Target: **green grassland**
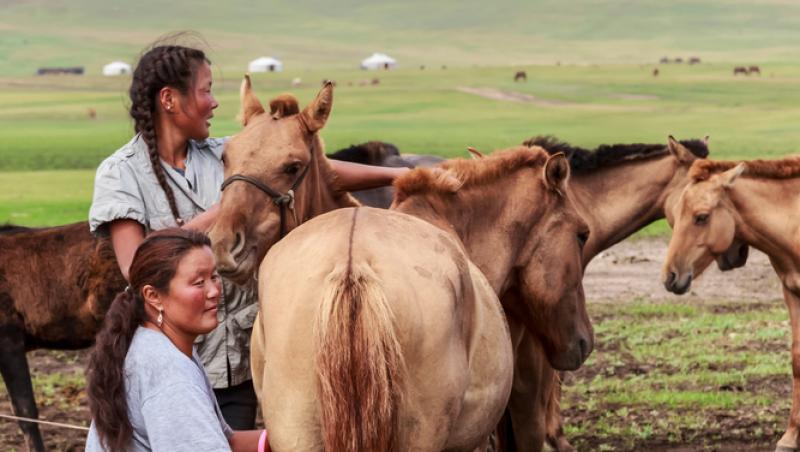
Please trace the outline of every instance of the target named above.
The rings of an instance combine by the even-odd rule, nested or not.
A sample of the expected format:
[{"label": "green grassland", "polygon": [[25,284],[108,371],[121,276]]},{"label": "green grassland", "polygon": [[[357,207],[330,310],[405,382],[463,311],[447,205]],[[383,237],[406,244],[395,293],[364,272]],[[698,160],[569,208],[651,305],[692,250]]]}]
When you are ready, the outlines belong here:
[{"label": "green grassland", "polygon": [[312,67],[356,68],[359,61],[374,51],[387,51],[407,67],[444,64],[464,66],[556,63],[625,63],[654,62],[664,55],[672,57],[695,55],[709,61],[740,61],[747,62],[790,61],[798,56],[795,44],[800,36],[800,4],[790,0],[674,0],[667,2],[656,0],[621,1],[617,0],[500,0],[490,3],[477,0],[408,0],[401,2],[294,0],[204,2],[143,0],[135,2],[99,0],[5,0],[0,18],[0,75],[32,75],[39,66],[82,65],[95,75],[108,60],[133,60],[143,47],[168,30],[195,29],[207,39],[212,57],[224,68],[241,70],[249,60],[266,53],[281,57],[289,68]]},{"label": "green grassland", "polygon": [[[664,142],[669,133],[681,138],[710,136],[713,158],[773,158],[796,152],[800,114],[800,65],[774,63],[762,66],[762,77],[733,77],[730,64],[662,65],[659,77],[651,76],[652,65],[550,65],[526,66],[528,83],[514,83],[512,78],[515,67],[430,68],[375,72],[329,69],[255,75],[254,87],[263,102],[286,90],[295,93],[302,105],[312,100],[323,78],[337,80],[333,113],[323,133],[328,151],[372,139],[392,142],[405,152],[430,153],[448,156],[464,156],[467,145],[486,151],[514,145],[534,134],[552,134],[577,145],[592,147],[605,143],[638,142]],[[0,221],[34,225],[52,225],[83,220],[90,201],[93,170],[107,156],[129,139],[133,127],[126,114],[128,78],[52,76],[0,79],[0,201]],[[239,107],[238,90],[241,75],[215,67],[215,92],[221,105],[212,123],[213,136],[233,135],[240,127],[235,119]],[[535,96],[533,101],[523,102],[491,99],[460,91],[464,88],[484,89]],[[374,76],[381,80],[378,86],[360,86]],[[291,78],[300,77],[304,86],[291,88]],[[86,111],[96,109],[97,119],[90,119]],[[662,225],[646,233],[664,233]]]},{"label": "green grassland", "polygon": [[696,300],[692,301],[656,303],[638,300],[622,300],[612,303],[596,303],[589,306],[595,329],[597,348],[580,370],[567,376],[563,407],[568,437],[579,450],[740,450],[770,450],[782,433],[791,402],[790,337],[786,312],[781,302],[766,303]]}]

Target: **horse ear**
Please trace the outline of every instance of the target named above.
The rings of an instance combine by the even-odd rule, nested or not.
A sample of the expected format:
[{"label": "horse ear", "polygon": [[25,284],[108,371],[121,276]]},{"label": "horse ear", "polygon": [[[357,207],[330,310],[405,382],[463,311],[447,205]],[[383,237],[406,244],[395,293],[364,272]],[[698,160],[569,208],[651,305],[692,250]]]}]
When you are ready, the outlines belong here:
[{"label": "horse ear", "polygon": [[710,138],[710,136],[709,135],[705,135],[702,140],[705,145],[707,146],[709,142]]},{"label": "horse ear", "polygon": [[697,158],[687,149],[681,144],[671,135],[669,134],[668,139],[667,147],[670,152],[680,163],[685,164],[690,164]]},{"label": "horse ear", "polygon": [[278,119],[300,113],[297,99],[292,94],[283,94],[270,101],[270,113],[273,119]]},{"label": "horse ear", "polygon": [[745,163],[740,163],[735,167],[726,171],[720,175],[722,182],[723,188],[731,188],[736,179],[744,172],[746,168]]},{"label": "horse ear", "polygon": [[468,151],[471,155],[473,159],[483,159],[485,156],[479,151],[473,147],[468,147],[467,149]]},{"label": "horse ear", "polygon": [[265,112],[264,108],[252,90],[251,82],[249,74],[245,74],[240,90],[240,94],[241,110],[238,118],[244,127],[256,116]]},{"label": "horse ear", "polygon": [[544,166],[543,177],[547,187],[560,193],[565,195],[570,172],[570,168],[569,163],[566,157],[563,153],[557,153],[547,158]]},{"label": "horse ear", "polygon": [[309,132],[313,133],[323,128],[328,118],[332,108],[333,96],[333,83],[328,79],[314,101],[305,108],[301,114],[304,121]]}]

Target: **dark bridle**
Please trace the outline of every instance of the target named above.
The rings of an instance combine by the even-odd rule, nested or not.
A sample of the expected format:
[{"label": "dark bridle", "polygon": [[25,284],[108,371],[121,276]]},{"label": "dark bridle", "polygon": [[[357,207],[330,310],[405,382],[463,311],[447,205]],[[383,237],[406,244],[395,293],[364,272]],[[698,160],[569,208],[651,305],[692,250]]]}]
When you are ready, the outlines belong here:
[{"label": "dark bridle", "polygon": [[289,190],[284,195],[265,184],[254,177],[241,174],[234,174],[224,180],[221,186],[222,191],[233,182],[238,180],[246,182],[254,186],[271,198],[273,203],[280,208],[280,234],[279,239],[282,239],[286,233],[286,212],[287,208],[292,211],[295,218],[295,222],[297,222],[296,216],[294,210],[295,193],[299,186],[302,182],[314,160],[314,153],[312,150],[310,162],[302,171]]}]

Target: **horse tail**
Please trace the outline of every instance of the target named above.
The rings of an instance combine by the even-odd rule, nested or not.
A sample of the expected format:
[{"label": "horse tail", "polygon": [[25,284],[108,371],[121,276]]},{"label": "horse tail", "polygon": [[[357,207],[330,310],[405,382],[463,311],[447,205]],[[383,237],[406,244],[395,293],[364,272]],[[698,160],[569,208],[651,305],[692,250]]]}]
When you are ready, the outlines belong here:
[{"label": "horse tail", "polygon": [[394,318],[385,293],[374,271],[368,265],[352,263],[335,269],[327,279],[322,300],[315,323],[316,361],[318,376],[318,388],[325,451],[371,451],[384,452],[397,450],[398,410],[401,397],[404,359],[394,326]]}]

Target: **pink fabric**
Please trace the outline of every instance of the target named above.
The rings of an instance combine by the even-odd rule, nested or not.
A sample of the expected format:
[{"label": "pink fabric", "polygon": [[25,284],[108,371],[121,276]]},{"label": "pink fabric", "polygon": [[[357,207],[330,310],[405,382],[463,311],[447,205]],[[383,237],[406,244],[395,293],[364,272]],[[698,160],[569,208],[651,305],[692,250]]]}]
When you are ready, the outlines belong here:
[{"label": "pink fabric", "polygon": [[267,440],[267,434],[266,430],[263,430],[260,436],[258,444],[258,448],[257,451],[260,452],[267,452],[270,450],[269,447]]}]

